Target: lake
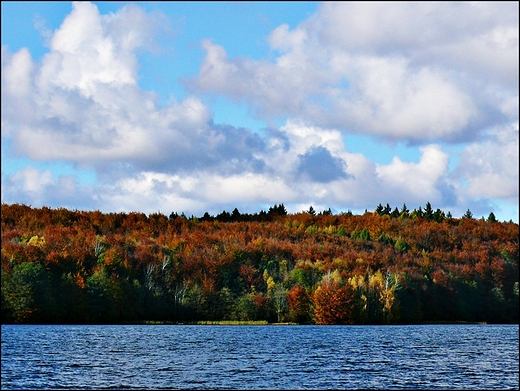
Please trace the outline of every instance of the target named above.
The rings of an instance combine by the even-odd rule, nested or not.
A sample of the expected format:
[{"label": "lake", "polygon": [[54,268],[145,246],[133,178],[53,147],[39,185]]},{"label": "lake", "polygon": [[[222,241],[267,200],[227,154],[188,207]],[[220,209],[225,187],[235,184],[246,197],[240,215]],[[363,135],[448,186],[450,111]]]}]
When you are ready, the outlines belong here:
[{"label": "lake", "polygon": [[354,326],[287,326],[265,325],[261,326],[193,325],[1,325],[1,389],[282,389],[518,389],[519,375],[519,325],[456,324],[452,325]]}]

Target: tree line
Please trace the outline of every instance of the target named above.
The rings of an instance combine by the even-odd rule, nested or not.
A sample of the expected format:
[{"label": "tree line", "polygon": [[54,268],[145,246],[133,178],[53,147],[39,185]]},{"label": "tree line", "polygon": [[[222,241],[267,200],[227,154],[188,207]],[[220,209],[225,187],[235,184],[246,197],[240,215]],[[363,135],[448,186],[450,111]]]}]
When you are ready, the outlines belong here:
[{"label": "tree line", "polygon": [[207,213],[200,217],[157,213],[109,213],[33,207],[17,204],[2,204],[1,209],[1,315],[2,323],[110,323],[148,321],[190,322],[227,320],[243,321],[294,322],[304,324],[384,324],[458,321],[500,323],[517,323],[519,319],[518,252],[519,232],[517,223],[497,221],[491,212],[487,219],[475,219],[469,210],[459,219],[428,204],[411,211],[405,205],[400,209],[380,204],[373,211],[358,215],[351,212],[333,214],[330,209],[317,213],[312,206],[306,211],[289,214],[282,203],[255,214],[240,213],[237,209],[212,216]]}]

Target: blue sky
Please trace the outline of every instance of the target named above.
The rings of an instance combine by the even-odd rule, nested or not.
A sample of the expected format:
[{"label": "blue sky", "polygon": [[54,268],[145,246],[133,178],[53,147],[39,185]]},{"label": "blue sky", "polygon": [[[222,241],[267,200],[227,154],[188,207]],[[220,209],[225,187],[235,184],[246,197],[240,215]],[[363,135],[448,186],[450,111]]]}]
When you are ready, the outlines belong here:
[{"label": "blue sky", "polygon": [[437,3],[205,2],[2,2],[2,202],[100,211],[183,212],[189,215],[217,214],[234,208],[251,213],[282,202],[290,212],[306,211],[311,204],[318,211],[331,208],[333,212],[374,210],[379,203],[413,209],[429,203],[460,218],[469,208],[477,218],[493,212],[499,220],[518,222],[518,83],[518,2]]}]

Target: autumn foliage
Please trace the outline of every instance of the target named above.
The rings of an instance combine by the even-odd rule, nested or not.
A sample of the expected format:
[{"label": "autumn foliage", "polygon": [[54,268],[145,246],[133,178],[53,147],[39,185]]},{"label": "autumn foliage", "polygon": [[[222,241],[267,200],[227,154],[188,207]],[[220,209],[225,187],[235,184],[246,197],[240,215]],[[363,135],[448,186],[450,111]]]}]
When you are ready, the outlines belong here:
[{"label": "autumn foliage", "polygon": [[519,235],[518,224],[494,219],[452,218],[428,205],[412,211],[380,206],[362,215],[308,212],[288,214],[282,205],[275,205],[266,212],[242,215],[237,209],[214,216],[190,217],[176,214],[107,213],[1,204],[1,279],[1,314],[3,323],[106,323],[150,320],[180,322],[231,320],[260,320],[317,324],[384,324],[444,321],[515,323],[519,320],[518,281]]}]

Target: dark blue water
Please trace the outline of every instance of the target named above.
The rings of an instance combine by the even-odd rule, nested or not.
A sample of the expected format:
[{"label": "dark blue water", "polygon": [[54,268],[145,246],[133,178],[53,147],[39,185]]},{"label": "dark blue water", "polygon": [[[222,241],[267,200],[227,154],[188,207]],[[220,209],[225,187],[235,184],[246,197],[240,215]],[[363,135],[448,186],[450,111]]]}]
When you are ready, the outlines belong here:
[{"label": "dark blue water", "polygon": [[519,375],[519,342],[518,325],[429,325],[407,326],[220,326],[142,325],[87,326],[83,325],[1,325],[1,373],[2,389],[300,389],[518,389]]}]

